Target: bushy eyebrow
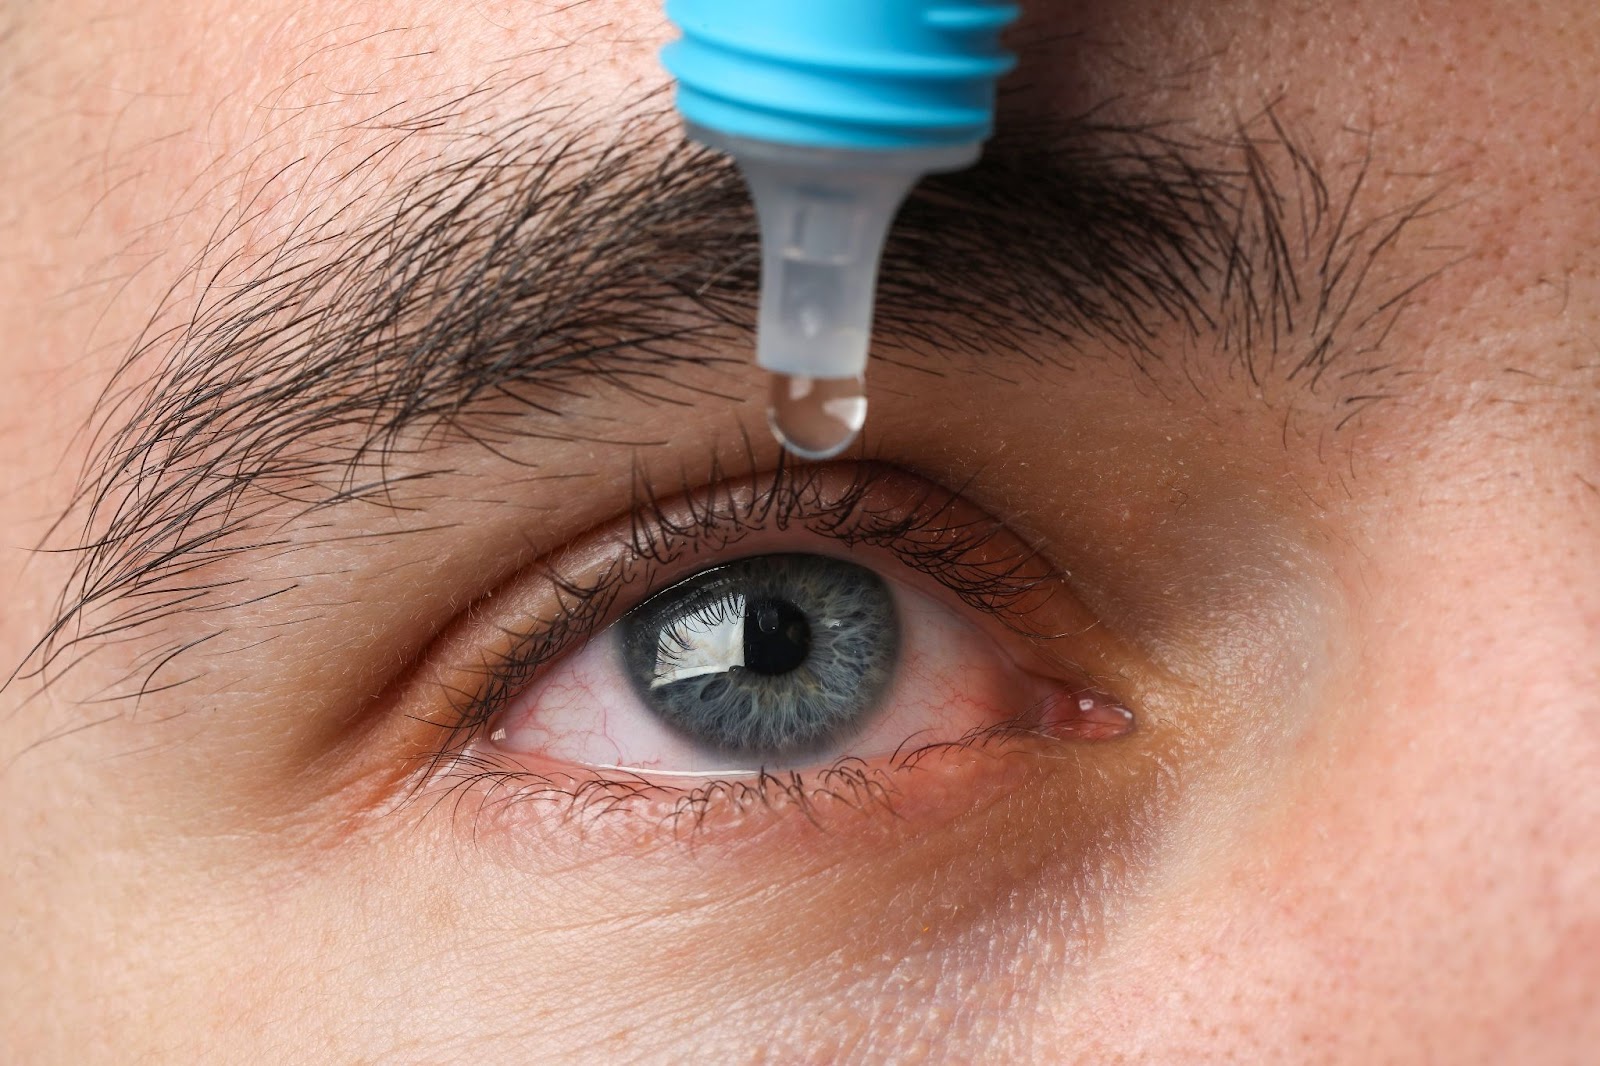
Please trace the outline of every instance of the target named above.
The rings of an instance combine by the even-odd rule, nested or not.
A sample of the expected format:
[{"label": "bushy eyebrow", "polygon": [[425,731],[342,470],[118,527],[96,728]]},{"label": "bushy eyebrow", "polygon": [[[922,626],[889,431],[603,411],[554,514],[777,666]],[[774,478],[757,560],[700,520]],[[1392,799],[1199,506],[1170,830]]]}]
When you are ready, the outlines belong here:
[{"label": "bushy eyebrow", "polygon": [[[251,264],[242,284],[207,283],[179,328],[147,337],[125,360],[98,413],[97,446],[63,530],[76,529],[76,568],[55,622],[23,668],[43,676],[96,642],[137,636],[180,611],[224,609],[239,596],[230,584],[208,578],[219,559],[274,547],[285,504],[304,516],[393,490],[387,459],[469,438],[490,447],[535,420],[547,435],[566,398],[602,380],[650,395],[688,361],[711,363],[747,346],[759,265],[752,214],[738,177],[724,160],[681,142],[657,97],[633,105],[620,133],[598,135],[570,108],[529,114],[453,159],[407,174],[373,206],[365,201],[295,231]],[[1064,364],[1113,352],[1155,375],[1174,370],[1170,353],[1181,348],[1314,389],[1347,353],[1374,350],[1416,281],[1370,293],[1373,266],[1424,204],[1358,227],[1349,220],[1361,175],[1337,193],[1271,117],[1229,146],[1183,140],[1166,126],[1121,127],[1087,118],[1010,123],[976,170],[927,182],[904,211],[886,254],[880,303],[881,344],[902,362],[1011,358]],[[184,647],[155,643],[140,659],[138,692]],[[203,255],[210,279],[226,274]],[[1172,345],[1172,330],[1196,343]]]}]

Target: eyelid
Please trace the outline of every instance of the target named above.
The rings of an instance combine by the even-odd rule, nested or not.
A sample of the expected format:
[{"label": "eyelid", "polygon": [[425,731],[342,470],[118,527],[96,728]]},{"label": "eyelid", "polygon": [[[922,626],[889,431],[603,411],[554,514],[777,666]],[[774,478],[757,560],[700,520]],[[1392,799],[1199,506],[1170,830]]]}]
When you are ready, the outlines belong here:
[{"label": "eyelid", "polygon": [[[793,550],[797,531],[818,539],[803,550],[867,561],[875,557],[921,574],[933,592],[965,602],[973,619],[1006,642],[1022,668],[1046,676],[1089,680],[1113,690],[1127,683],[1134,656],[1075,599],[1061,570],[1002,523],[957,494],[907,472],[881,464],[843,463],[776,471],[716,483],[663,500],[646,491],[634,511],[580,538],[468,612],[444,643],[445,653],[432,672],[434,705],[413,716],[449,732],[444,746],[433,745],[436,760],[456,751],[537,677],[543,668],[660,589],[711,565],[767,549]],[[449,693],[448,706],[440,706],[440,692]]]}]

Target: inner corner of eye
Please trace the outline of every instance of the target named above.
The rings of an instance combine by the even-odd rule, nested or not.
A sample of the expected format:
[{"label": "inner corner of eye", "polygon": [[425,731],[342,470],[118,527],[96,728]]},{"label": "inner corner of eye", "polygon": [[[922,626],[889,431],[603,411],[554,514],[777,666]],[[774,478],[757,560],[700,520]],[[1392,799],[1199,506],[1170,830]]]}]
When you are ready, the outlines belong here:
[{"label": "inner corner of eye", "polygon": [[809,768],[849,758],[877,759],[1003,733],[1111,736],[1126,731],[1132,720],[1115,702],[1085,685],[1044,678],[1023,669],[985,630],[962,612],[860,563],[819,554],[781,553],[742,558],[702,571],[656,593],[615,622],[606,632],[557,664],[511,702],[489,738],[500,754],[642,774],[712,777]]}]

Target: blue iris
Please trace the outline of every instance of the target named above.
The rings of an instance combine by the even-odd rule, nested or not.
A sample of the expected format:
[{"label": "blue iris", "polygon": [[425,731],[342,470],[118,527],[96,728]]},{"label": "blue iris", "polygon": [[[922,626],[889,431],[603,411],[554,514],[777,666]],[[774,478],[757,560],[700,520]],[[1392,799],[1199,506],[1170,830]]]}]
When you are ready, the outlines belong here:
[{"label": "blue iris", "polygon": [[710,569],[658,593],[624,617],[618,625],[625,669],[642,702],[671,727],[700,745],[727,755],[773,759],[806,755],[846,740],[874,711],[893,674],[898,655],[898,619],[893,597],[882,577],[860,566],[825,556],[786,554],[754,557]]}]

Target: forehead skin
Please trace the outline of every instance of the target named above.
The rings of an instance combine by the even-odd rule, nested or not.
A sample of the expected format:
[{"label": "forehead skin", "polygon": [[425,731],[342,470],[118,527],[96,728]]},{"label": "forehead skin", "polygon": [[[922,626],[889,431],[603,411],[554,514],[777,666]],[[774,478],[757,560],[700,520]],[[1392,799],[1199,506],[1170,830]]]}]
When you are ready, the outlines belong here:
[{"label": "forehead skin", "polygon": [[[1439,190],[1411,237],[1409,270],[1434,276],[1385,346],[1410,367],[1385,403],[1329,441],[1311,489],[1332,537],[1361,560],[1336,627],[1348,674],[1313,711],[1268,799],[1215,774],[1170,836],[1175,859],[1131,925],[1069,985],[1028,989],[1010,1043],[1043,1060],[1578,1061],[1600,1038],[1600,609],[1600,193],[1600,11],[1593,3],[1141,3],[1031,6],[1060,57],[1029,76],[1029,106],[1076,113],[1108,100],[1121,121],[1181,121],[1220,139],[1268,106],[1345,181],[1368,160],[1364,209],[1375,218]],[[233,257],[260,254],[354,186],[380,187],[437,150],[425,132],[403,140],[374,116],[426,114],[436,101],[447,124],[489,123],[554,103],[577,103],[596,125],[663,81],[653,54],[667,34],[655,3],[231,4],[206,5],[19,4],[0,14],[0,320],[0,438],[4,439],[0,651],[19,662],[51,618],[71,562],[10,549],[43,542],[73,494],[89,439],[84,430],[112,372],[163,303],[181,318],[208,272],[188,272],[220,230]],[[474,1047],[474,1033],[506,1034],[508,1012],[568,1050],[626,1037],[631,1018],[594,1013],[561,992],[509,1003],[491,973],[526,965],[539,940],[500,936],[461,977],[447,899],[433,897],[399,927],[281,928],[310,954],[239,989],[229,964],[257,947],[229,940],[229,915],[271,911],[272,900],[226,900],[229,885],[198,875],[175,891],[150,885],[143,854],[170,848],[156,825],[102,817],[118,800],[99,794],[114,749],[55,744],[51,758],[24,757],[40,736],[79,723],[92,676],[42,695],[16,683],[0,694],[0,841],[23,861],[0,889],[11,949],[0,963],[0,1030],[17,1036],[21,1060],[248,1059],[259,1048],[341,1047],[343,1058],[422,1059],[441,1049],[516,1062],[515,1041]],[[712,1046],[683,977],[656,968],[618,998],[656,1028],[654,1055]],[[538,964],[551,986],[574,987],[587,962],[569,952]],[[316,973],[318,944],[365,937],[338,974]],[[626,954],[629,944],[616,928],[595,928],[588,950]],[[315,986],[327,1014],[308,1019],[295,997]],[[880,1057],[896,1046],[893,1033],[849,1045]],[[1048,457],[1049,445],[1017,426],[1019,445]],[[346,992],[370,1023],[346,1027]],[[383,1032],[442,1033],[409,1046]],[[1285,459],[1283,482],[1310,475]],[[432,988],[436,963],[454,985]]]}]

